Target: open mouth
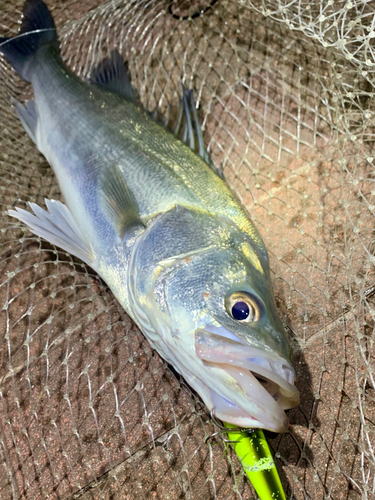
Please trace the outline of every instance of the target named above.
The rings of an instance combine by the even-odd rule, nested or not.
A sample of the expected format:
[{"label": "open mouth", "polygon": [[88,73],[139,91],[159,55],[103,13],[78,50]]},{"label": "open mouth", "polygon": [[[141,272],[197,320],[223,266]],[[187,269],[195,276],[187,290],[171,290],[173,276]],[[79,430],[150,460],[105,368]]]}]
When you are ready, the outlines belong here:
[{"label": "open mouth", "polygon": [[[287,418],[283,410],[295,407],[299,402],[299,393],[294,384],[295,377],[293,368],[284,358],[273,352],[254,348],[244,343],[239,339],[230,338],[213,333],[205,329],[198,329],[195,333],[195,348],[197,356],[209,366],[220,368],[225,371],[229,384],[232,384],[232,397],[225,396],[216,389],[212,399],[216,408],[225,418],[229,418],[238,425],[243,425],[246,420],[250,426],[267,428],[280,433],[287,425]],[[241,400],[242,404],[237,403]]]}]

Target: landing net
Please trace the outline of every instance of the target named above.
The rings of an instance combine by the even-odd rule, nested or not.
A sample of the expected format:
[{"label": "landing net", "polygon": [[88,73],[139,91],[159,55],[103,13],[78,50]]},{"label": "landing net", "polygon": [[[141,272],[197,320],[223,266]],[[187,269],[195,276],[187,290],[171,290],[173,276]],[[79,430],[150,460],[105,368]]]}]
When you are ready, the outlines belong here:
[{"label": "landing net", "polygon": [[[363,0],[311,1],[202,1],[47,0],[56,22],[65,62],[84,79],[94,65],[116,47],[129,63],[130,75],[144,105],[151,110],[157,105],[163,112],[181,98],[181,83],[194,91],[204,129],[205,142],[216,166],[222,165],[227,182],[250,212],[268,247],[279,312],[293,340],[301,406],[289,412],[291,426],[287,434],[268,436],[287,496],[296,499],[370,499],[374,492],[374,441],[375,189],[374,150],[375,2]],[[0,322],[0,498],[11,499],[256,499],[255,494],[230,448],[218,437],[205,441],[215,430],[203,403],[149,346],[99,277],[77,259],[33,235],[5,214],[7,209],[33,201],[43,206],[44,198],[61,199],[57,182],[45,159],[37,151],[18,121],[10,98],[30,98],[30,87],[20,80],[4,59],[0,63]],[[0,35],[17,34],[23,1],[0,1]]]}]

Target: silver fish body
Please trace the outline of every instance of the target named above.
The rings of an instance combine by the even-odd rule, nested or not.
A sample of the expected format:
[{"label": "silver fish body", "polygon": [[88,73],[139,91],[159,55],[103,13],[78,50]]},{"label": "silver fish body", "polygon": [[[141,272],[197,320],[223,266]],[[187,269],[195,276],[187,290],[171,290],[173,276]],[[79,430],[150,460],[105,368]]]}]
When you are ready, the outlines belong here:
[{"label": "silver fish body", "polygon": [[[131,95],[81,81],[62,63],[55,38],[50,34],[48,40],[41,39],[32,54],[24,54],[21,63],[17,47],[3,41],[0,49],[23,77],[32,83],[35,99],[26,109],[16,102],[20,118],[39,149],[52,165],[67,207],[58,202],[46,201],[49,213],[32,204],[35,215],[20,209],[9,213],[29,225],[32,231],[80,257],[98,272],[127,312],[143,331],[152,345],[187,381],[200,395],[210,410],[227,422],[245,427],[260,427],[282,433],[289,423],[284,410],[298,404],[298,392],[294,385],[294,372],[290,362],[290,346],[276,310],[271,284],[267,252],[257,231],[229,189],[204,160],[165,128],[158,124],[134,100]],[[44,9],[42,0],[28,0],[23,32],[36,22],[34,13]],[[51,19],[43,10],[47,27],[51,28]]]}]

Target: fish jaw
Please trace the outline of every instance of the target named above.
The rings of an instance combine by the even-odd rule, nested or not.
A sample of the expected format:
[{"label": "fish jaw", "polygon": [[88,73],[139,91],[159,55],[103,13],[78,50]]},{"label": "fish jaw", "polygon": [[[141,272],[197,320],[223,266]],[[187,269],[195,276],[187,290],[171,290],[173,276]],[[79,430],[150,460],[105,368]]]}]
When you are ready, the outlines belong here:
[{"label": "fish jaw", "polygon": [[[233,334],[225,335],[224,328],[213,328],[223,335],[218,335],[205,329],[197,329],[195,333],[195,352],[204,365],[206,370],[213,373],[213,380],[220,379],[205,392],[207,406],[213,410],[216,417],[231,424],[242,427],[267,429],[276,432],[284,432],[288,427],[288,419],[284,410],[297,406],[299,402],[299,391],[294,385],[295,374],[293,368],[288,361],[273,352],[253,348],[240,340],[235,340]],[[231,387],[230,391],[223,391],[222,387]]]}]

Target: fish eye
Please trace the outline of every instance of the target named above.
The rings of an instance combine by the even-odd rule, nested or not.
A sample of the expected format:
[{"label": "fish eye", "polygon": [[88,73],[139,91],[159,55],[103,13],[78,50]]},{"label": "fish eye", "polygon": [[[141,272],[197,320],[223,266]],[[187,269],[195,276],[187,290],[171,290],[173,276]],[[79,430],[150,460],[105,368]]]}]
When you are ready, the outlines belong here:
[{"label": "fish eye", "polygon": [[227,299],[226,304],[227,311],[231,317],[237,321],[244,323],[251,323],[257,321],[259,318],[259,308],[254,298],[251,297],[248,293],[244,292],[235,292]]}]

